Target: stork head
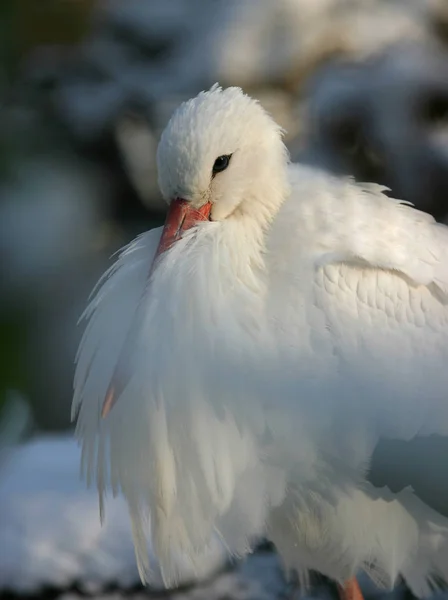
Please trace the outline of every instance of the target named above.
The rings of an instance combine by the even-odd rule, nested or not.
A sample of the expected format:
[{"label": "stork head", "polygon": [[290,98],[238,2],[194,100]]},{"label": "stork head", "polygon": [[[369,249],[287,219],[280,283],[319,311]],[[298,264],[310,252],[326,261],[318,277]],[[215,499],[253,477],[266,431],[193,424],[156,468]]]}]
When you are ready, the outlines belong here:
[{"label": "stork head", "polygon": [[282,140],[282,131],[257,101],[244,94],[240,88],[232,87],[223,90],[216,84],[211,89],[180,105],[171,118],[161,138],[157,155],[159,186],[164,198],[170,205],[159,252],[166,250],[185,230],[202,220],[220,221],[246,214],[267,219],[274,213],[279,197],[284,196],[287,186],[286,167],[288,159],[287,152]]}]

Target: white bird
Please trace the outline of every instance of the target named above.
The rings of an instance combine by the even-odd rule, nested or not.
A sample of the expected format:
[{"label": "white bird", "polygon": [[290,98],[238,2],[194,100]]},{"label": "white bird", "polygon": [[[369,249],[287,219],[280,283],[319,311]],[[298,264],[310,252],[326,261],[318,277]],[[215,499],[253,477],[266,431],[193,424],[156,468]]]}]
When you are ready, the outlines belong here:
[{"label": "white bird", "polygon": [[[384,457],[393,459],[394,441],[448,434],[448,229],[429,216],[385,195],[380,185],[362,185],[303,166],[289,164],[280,128],[257,102],[238,89],[215,86],[178,107],[165,129],[158,148],[159,187],[170,206],[165,227],[142,234],[125,249],[99,285],[85,316],[89,321],[78,353],[73,409],[83,449],[82,461],[87,479],[96,478],[100,499],[108,487],[125,494],[130,512],[137,558],[142,580],[151,580],[145,553],[146,521],[150,521],[154,547],[167,585],[178,579],[173,553],[180,550],[197,565],[216,531],[232,554],[245,555],[261,535],[274,541],[287,569],[297,569],[305,581],[308,570],[317,570],[337,581],[345,598],[360,594],[354,576],[363,569],[378,583],[390,587],[401,574],[416,595],[424,595],[448,576],[448,511],[430,506],[435,493],[421,493],[423,500],[404,482],[391,481],[398,489],[376,488],[368,477],[373,453],[379,456],[375,478],[387,478]],[[434,489],[446,481],[446,450],[420,465],[423,471],[432,469]]]}]

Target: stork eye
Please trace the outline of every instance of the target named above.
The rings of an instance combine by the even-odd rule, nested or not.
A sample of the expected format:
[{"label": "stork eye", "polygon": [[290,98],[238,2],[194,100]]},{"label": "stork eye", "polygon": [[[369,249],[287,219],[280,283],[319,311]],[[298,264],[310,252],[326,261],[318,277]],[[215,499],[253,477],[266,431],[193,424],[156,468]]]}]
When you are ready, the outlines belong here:
[{"label": "stork eye", "polygon": [[222,155],[217,158],[214,163],[212,171],[213,175],[214,175],[223,171],[229,166],[231,155]]}]

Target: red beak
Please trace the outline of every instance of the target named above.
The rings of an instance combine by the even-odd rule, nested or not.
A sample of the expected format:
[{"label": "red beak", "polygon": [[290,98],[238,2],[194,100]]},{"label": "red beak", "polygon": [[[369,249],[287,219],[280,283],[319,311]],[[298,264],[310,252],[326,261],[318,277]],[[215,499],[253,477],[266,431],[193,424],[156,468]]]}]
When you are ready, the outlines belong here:
[{"label": "red beak", "polygon": [[[166,218],[164,227],[154,259],[151,266],[150,273],[151,273],[159,256],[166,251],[189,229],[199,222],[209,220],[212,205],[209,201],[198,209],[193,208],[190,202],[176,197],[170,204]],[[130,346],[133,342],[138,329],[139,323],[139,319],[134,319],[126,338],[103,403],[101,414],[103,418],[109,413],[126,384],[127,380],[126,374],[130,372],[127,363],[131,355]]]},{"label": "red beak", "polygon": [[209,220],[212,205],[209,201],[198,209],[193,208],[189,202],[180,198],[176,198],[170,204],[166,218],[164,227],[154,260],[161,254],[170,248],[176,241],[182,237],[183,233],[195,225],[199,222]]}]

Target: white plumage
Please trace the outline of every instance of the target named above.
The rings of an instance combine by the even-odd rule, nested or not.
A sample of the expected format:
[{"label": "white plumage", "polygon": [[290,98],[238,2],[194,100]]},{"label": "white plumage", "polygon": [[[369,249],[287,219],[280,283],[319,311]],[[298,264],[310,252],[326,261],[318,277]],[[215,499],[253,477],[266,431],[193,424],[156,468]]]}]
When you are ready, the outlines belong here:
[{"label": "white plumage", "polygon": [[[116,585],[122,590],[135,587],[140,581],[135,562],[129,519],[124,498],[118,498],[107,503],[107,520],[101,529],[98,518],[97,499],[94,490],[87,490],[79,480],[79,452],[75,441],[70,435],[39,437],[22,444],[8,448],[8,453],[0,452],[0,595],[14,595],[37,596],[47,588],[68,589],[74,586],[86,593],[98,594],[104,589]],[[195,574],[201,579],[207,579],[221,570],[227,558],[216,537],[211,551],[201,563],[201,572]],[[177,559],[182,583],[189,583],[196,580],[187,559],[179,555]],[[149,544],[148,551],[153,569],[152,587],[160,589],[164,587],[156,561]]]},{"label": "white plumage", "polygon": [[[374,487],[367,477],[372,452],[387,438],[409,440],[417,436],[448,435],[448,229],[425,214],[384,195],[378,185],[362,185],[302,166],[289,164],[279,128],[256,102],[236,88],[215,87],[180,106],[165,130],[158,149],[159,184],[166,201],[183,197],[194,210],[211,202],[211,220],[194,225],[153,263],[162,230],[148,231],[128,246],[103,280],[86,313],[89,322],[78,354],[74,405],[87,479],[96,479],[100,495],[110,486],[124,493],[129,506],[138,561],[142,579],[151,579],[145,554],[145,521],[150,518],[154,546],[167,584],[178,578],[172,553],[181,550],[197,565],[216,531],[233,554],[243,555],[262,534],[273,540],[288,567],[317,570],[342,582],[363,568],[380,584],[390,586],[401,573],[418,596],[429,593],[431,584],[448,577],[448,520],[406,488],[395,492]],[[100,412],[118,361],[119,399],[103,420]],[[227,170],[213,172],[216,157],[231,156]],[[445,479],[445,455],[439,455],[435,477]]]}]

